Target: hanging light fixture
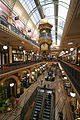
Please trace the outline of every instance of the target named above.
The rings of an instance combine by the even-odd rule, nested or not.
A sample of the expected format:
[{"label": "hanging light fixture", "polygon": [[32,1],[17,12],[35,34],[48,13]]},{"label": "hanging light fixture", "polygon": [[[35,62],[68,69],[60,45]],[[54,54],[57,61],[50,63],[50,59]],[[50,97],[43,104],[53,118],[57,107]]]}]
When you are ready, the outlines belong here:
[{"label": "hanging light fixture", "polygon": [[7,50],[8,48],[5,44],[3,47],[4,50]]},{"label": "hanging light fixture", "polygon": [[68,53],[68,51],[65,52]]},{"label": "hanging light fixture", "polygon": [[35,52],[32,52],[32,56],[34,53]]},{"label": "hanging light fixture", "polygon": [[70,48],[70,51],[73,51],[74,49],[75,48]]},{"label": "hanging light fixture", "polygon": [[27,51],[23,50],[23,54],[24,53]]},{"label": "hanging light fixture", "polygon": [[27,75],[29,78],[29,73]]},{"label": "hanging light fixture", "polygon": [[65,80],[67,80],[67,77],[64,77]]},{"label": "hanging light fixture", "polygon": [[69,42],[66,44],[71,45],[73,44],[73,42]]},{"label": "hanging light fixture", "polygon": [[37,69],[34,70],[37,71]]},{"label": "hanging light fixture", "polygon": [[71,97],[75,97],[76,95],[76,93],[72,92],[70,92]]},{"label": "hanging light fixture", "polygon": [[14,85],[14,83],[10,83],[10,87],[13,87]]}]

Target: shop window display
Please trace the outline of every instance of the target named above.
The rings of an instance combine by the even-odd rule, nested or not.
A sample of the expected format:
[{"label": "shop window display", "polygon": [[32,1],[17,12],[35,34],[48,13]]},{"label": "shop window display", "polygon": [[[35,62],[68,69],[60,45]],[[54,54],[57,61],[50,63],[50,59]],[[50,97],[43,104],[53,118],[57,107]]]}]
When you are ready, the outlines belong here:
[{"label": "shop window display", "polygon": [[13,50],[12,52],[13,62],[18,62],[23,61],[23,51],[21,50],[22,51],[18,50]]}]

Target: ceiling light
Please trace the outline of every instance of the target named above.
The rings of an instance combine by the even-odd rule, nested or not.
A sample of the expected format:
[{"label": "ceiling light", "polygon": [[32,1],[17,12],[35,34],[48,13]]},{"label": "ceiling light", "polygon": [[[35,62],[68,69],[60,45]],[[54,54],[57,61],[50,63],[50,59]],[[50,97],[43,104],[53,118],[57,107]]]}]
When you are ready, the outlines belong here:
[{"label": "ceiling light", "polygon": [[76,93],[70,92],[71,97],[75,97],[76,95]]},{"label": "ceiling light", "polygon": [[80,53],[80,50],[77,52]]},{"label": "ceiling light", "polygon": [[27,75],[29,78],[29,73]]},{"label": "ceiling light", "polygon": [[70,45],[74,43],[73,42],[69,42],[66,44]]},{"label": "ceiling light", "polygon": [[64,77],[65,81],[67,78],[68,77]]},{"label": "ceiling light", "polygon": [[34,52],[31,53],[34,54]]},{"label": "ceiling light", "polygon": [[32,72],[32,75],[36,74],[34,73],[36,72]]},{"label": "ceiling light", "polygon": [[75,48],[70,48],[70,51],[73,51],[74,49]]},{"label": "ceiling light", "polygon": [[11,82],[10,87],[13,87],[14,85],[14,83],[12,83]]},{"label": "ceiling light", "polygon": [[64,71],[61,72],[64,73]]},{"label": "ceiling light", "polygon": [[34,70],[37,71],[37,69]]},{"label": "ceiling light", "polygon": [[24,53],[27,51],[23,50],[23,54]]},{"label": "ceiling light", "polygon": [[68,53],[68,51],[65,52]]},{"label": "ceiling light", "polygon": [[6,50],[8,47],[4,45],[3,48],[4,49]]}]

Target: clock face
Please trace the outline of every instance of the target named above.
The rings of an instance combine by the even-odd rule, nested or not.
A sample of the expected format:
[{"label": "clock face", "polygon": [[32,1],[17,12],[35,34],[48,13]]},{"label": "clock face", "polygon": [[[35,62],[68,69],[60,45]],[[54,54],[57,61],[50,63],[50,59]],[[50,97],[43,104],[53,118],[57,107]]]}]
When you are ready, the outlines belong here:
[{"label": "clock face", "polygon": [[48,50],[48,44],[45,43],[41,45],[41,50]]}]

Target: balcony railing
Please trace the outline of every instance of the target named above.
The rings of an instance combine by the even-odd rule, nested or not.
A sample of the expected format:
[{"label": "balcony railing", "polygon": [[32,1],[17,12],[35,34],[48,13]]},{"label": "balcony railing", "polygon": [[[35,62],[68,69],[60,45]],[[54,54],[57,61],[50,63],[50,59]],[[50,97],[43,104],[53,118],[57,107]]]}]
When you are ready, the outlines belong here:
[{"label": "balcony railing", "polygon": [[2,74],[13,71],[14,70],[20,69],[28,66],[36,64],[42,62],[46,63],[47,62],[59,62],[57,60],[53,59],[51,60],[42,60],[32,61],[30,60],[29,62],[29,60],[25,62],[17,62],[8,64],[0,65],[0,74]]},{"label": "balcony railing", "polygon": [[63,61],[60,61],[60,63],[66,73],[70,79],[72,83],[76,89],[79,95],[80,95],[80,70],[74,67],[68,63]]},{"label": "balcony railing", "polygon": [[21,31],[11,24],[10,24],[1,17],[0,18],[0,24],[1,24],[8,28],[22,37],[28,40],[33,43],[33,44],[38,46],[39,48],[39,44],[38,44],[34,41],[27,35],[24,35],[22,31]]},{"label": "balcony railing", "polygon": [[42,61],[28,61],[26,62],[21,62],[8,64],[2,65],[0,65],[0,74],[2,74],[13,71],[14,70],[20,69],[28,66],[36,64]]}]

